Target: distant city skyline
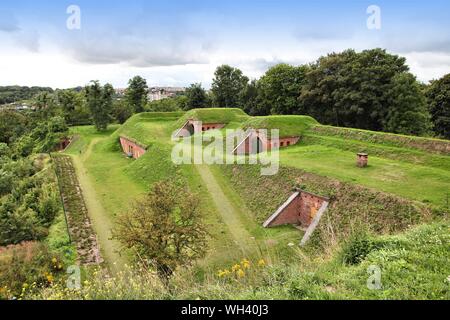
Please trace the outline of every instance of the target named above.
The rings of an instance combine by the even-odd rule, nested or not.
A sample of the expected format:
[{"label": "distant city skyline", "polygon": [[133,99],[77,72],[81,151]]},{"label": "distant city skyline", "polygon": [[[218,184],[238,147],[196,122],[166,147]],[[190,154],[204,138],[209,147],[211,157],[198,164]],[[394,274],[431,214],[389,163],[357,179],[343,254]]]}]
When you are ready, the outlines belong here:
[{"label": "distant city skyline", "polygon": [[[379,47],[405,57],[412,73],[423,83],[450,73],[450,2],[444,0],[430,1],[339,1],[324,0],[312,1],[276,0],[230,1],[146,1],[142,0],[116,1],[55,1],[7,0],[0,3],[0,85],[48,86],[58,88],[83,86],[91,80],[111,83],[116,88],[125,88],[129,79],[136,75],[146,78],[149,86],[185,87],[198,82],[209,89],[216,66],[227,64],[240,68],[249,78],[258,78],[272,65],[283,62],[296,65],[313,62],[323,55],[352,48],[358,51]],[[380,29],[370,29],[366,24],[371,15],[366,9],[374,5],[381,9]],[[74,6],[80,9],[80,28],[68,28],[68,20],[77,12],[67,9]]]}]

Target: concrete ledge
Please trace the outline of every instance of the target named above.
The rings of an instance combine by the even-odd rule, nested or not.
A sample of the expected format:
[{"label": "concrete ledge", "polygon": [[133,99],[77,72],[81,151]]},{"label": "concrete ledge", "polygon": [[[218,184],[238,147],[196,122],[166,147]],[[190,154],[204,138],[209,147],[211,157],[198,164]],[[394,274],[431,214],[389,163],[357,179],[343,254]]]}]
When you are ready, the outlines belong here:
[{"label": "concrete ledge", "polygon": [[325,201],[317,213],[312,222],[306,231],[305,234],[300,243],[300,246],[304,246],[310,238],[313,233],[318,225],[322,216],[328,208],[329,202]]}]

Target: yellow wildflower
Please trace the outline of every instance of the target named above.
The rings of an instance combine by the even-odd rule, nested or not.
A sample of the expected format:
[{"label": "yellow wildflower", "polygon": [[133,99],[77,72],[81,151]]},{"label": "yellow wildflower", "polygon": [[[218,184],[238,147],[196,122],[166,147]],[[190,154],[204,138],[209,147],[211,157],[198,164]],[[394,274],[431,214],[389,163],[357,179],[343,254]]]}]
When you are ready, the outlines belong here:
[{"label": "yellow wildflower", "polygon": [[237,274],[238,277],[241,278],[245,276],[245,272],[241,269],[239,269],[236,274]]},{"label": "yellow wildflower", "polygon": [[228,276],[230,273],[230,271],[226,269],[225,270],[221,271],[223,270],[219,270],[218,275],[220,278]]},{"label": "yellow wildflower", "polygon": [[241,268],[240,264],[235,264],[232,268],[232,272],[236,272],[241,269]]},{"label": "yellow wildflower", "polygon": [[258,266],[260,267],[264,267],[266,264],[265,260],[264,259],[260,259],[258,262]]},{"label": "yellow wildflower", "polygon": [[51,284],[52,284],[54,280],[54,278],[52,274],[48,274],[46,275],[47,281]]},{"label": "yellow wildflower", "polygon": [[251,264],[249,260],[245,259],[241,262],[243,268],[245,269],[249,269]]},{"label": "yellow wildflower", "polygon": [[57,263],[57,259],[55,258],[53,258],[52,261],[53,264],[56,264]]}]

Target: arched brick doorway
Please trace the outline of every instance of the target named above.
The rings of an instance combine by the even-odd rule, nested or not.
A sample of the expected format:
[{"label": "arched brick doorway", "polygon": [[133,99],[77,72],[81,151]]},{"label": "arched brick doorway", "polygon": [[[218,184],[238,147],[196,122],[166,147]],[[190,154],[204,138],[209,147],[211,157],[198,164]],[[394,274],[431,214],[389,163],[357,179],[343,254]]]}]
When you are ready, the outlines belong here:
[{"label": "arched brick doorway", "polygon": [[256,143],[256,153],[258,154],[264,151],[263,143],[261,139],[258,137],[257,136]]},{"label": "arched brick doorway", "polygon": [[193,135],[195,133],[195,129],[193,124],[192,123],[188,123],[185,128],[189,133],[189,135]]}]

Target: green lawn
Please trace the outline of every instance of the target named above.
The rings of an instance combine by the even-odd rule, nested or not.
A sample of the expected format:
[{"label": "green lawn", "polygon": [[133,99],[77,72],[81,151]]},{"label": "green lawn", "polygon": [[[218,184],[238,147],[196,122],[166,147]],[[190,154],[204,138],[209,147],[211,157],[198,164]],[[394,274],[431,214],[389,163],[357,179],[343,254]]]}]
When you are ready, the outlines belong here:
[{"label": "green lawn", "polygon": [[339,179],[343,181],[352,182],[383,191],[395,194],[411,199],[431,203],[438,206],[446,206],[447,195],[450,191],[450,171],[410,163],[371,156],[367,168],[356,168],[356,153],[320,145],[304,145],[300,144],[280,151],[281,164],[303,169],[310,172]]}]

